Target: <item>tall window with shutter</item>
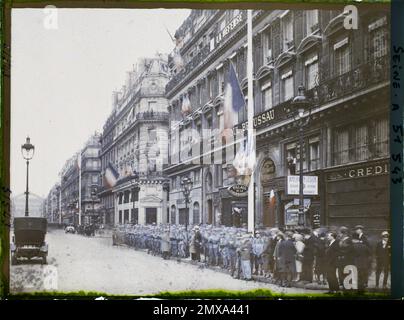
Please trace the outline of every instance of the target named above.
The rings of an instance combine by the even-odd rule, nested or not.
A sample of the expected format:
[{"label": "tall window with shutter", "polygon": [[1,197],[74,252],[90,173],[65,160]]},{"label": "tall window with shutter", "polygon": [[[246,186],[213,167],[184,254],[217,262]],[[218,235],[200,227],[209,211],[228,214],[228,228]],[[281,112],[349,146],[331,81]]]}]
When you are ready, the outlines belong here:
[{"label": "tall window with shutter", "polygon": [[317,54],[313,54],[309,56],[305,62],[305,80],[307,90],[311,89],[317,85],[318,81],[318,56]]},{"label": "tall window with shutter", "polygon": [[272,100],[272,90],[271,81],[268,81],[264,83],[261,88],[262,100],[263,111],[270,109],[273,107]]},{"label": "tall window with shutter", "polygon": [[307,36],[311,34],[317,30],[318,28],[318,10],[308,10],[306,11],[305,12],[305,22],[306,20],[305,29],[305,35]]},{"label": "tall window with shutter", "polygon": [[293,76],[293,72],[291,69],[286,72],[283,73],[281,77],[282,100],[282,101],[286,101],[290,99],[294,96],[294,87]]},{"label": "tall window with shutter", "polygon": [[344,164],[349,162],[349,132],[348,128],[339,128],[335,130],[334,139],[334,149],[333,147],[334,153],[333,151],[334,157],[334,165],[337,165]]},{"label": "tall window with shutter", "polygon": [[370,38],[370,59],[376,59],[385,56],[387,53],[388,43],[387,34],[388,36],[387,23],[387,17],[385,16],[381,18],[368,25],[368,29]]},{"label": "tall window with shutter", "polygon": [[283,51],[287,51],[292,47],[293,43],[293,21],[291,12],[287,11],[284,16],[282,16],[281,21],[282,29],[282,33]]},{"label": "tall window with shutter", "polygon": [[362,125],[356,127],[355,130],[355,160],[358,161],[363,161],[368,159],[369,157],[368,135],[369,134],[367,125],[366,124],[362,124]]},{"label": "tall window with shutter", "polygon": [[339,41],[334,44],[334,67],[335,73],[337,76],[345,73],[351,70],[351,58],[349,41],[348,37],[346,37]]}]

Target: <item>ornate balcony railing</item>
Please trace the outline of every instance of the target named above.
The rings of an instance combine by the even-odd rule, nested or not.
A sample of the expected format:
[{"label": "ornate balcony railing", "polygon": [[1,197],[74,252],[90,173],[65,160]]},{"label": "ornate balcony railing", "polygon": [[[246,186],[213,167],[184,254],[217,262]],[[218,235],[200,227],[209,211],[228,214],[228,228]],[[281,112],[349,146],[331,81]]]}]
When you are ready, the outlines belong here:
[{"label": "ornate balcony railing", "polygon": [[[319,85],[311,89],[306,92],[307,96],[312,99],[315,104],[321,104],[349,95],[376,84],[389,80],[389,66],[388,55],[385,56],[371,60],[341,75],[331,78],[326,78],[318,84]],[[323,71],[323,76],[326,76],[326,71]]]},{"label": "ornate balcony railing", "polygon": [[167,112],[158,112],[150,111],[146,111],[141,113],[136,114],[136,120],[151,120],[168,121],[169,117],[169,113]]}]

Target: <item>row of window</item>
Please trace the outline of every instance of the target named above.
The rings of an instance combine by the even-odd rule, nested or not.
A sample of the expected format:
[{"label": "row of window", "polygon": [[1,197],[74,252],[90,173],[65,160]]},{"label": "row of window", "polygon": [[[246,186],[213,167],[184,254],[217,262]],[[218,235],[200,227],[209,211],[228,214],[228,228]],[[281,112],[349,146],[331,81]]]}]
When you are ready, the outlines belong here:
[{"label": "row of window", "polygon": [[[259,88],[255,89],[256,100],[255,105],[257,112],[264,111],[273,107],[276,103],[286,101],[290,99],[295,95],[297,67],[292,63],[287,63],[279,68],[279,95],[273,92],[274,84],[274,80],[272,76],[267,79],[261,79],[259,83]],[[206,81],[198,84],[180,102],[180,106],[174,109],[174,113],[171,118],[180,121],[184,114],[184,104],[187,103],[187,109],[194,110],[219,95],[223,93],[225,80],[226,68],[220,65],[216,69],[216,74],[207,77]],[[330,54],[331,60],[329,73],[321,76],[326,77],[331,74],[335,76],[343,75],[353,69],[354,63],[353,54],[354,40],[348,33],[344,32],[331,38],[330,47]],[[368,34],[364,49],[361,53],[356,55],[365,54],[364,60],[376,59],[387,55],[388,51],[388,39],[387,18],[384,16],[377,19],[368,25]],[[310,89],[318,85],[320,81],[320,70],[320,64],[319,54],[323,56],[326,52],[320,52],[318,48],[315,48],[310,51],[305,53],[303,59],[303,78],[298,82],[302,82],[306,89]],[[230,59],[234,65],[240,82],[245,76],[246,55],[243,51]],[[308,11],[306,13],[310,18],[306,21],[311,21],[310,24],[317,25],[317,14],[313,14]],[[242,110],[239,115],[238,122],[245,121],[244,116],[245,110]],[[264,51],[268,51],[268,41],[264,41]],[[270,38],[270,31],[262,33],[264,37]],[[277,101],[273,100],[278,96]]]}]

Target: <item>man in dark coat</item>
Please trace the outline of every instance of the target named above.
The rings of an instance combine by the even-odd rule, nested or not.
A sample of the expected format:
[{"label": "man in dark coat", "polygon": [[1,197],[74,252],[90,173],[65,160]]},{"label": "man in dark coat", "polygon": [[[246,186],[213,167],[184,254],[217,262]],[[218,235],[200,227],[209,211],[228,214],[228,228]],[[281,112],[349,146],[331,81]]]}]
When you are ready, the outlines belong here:
[{"label": "man in dark coat", "polygon": [[279,243],[279,262],[281,266],[283,273],[282,282],[282,286],[290,287],[290,285],[296,271],[296,264],[295,260],[296,254],[296,248],[292,239],[293,233],[289,232],[285,232],[285,240]]},{"label": "man in dark coat", "polygon": [[319,244],[319,239],[317,231],[313,231],[313,233],[308,235],[305,240],[305,246],[303,254],[302,269],[302,274],[301,279],[302,281],[306,281],[311,283],[313,280],[313,269],[316,252],[317,252]]},{"label": "man in dark coat", "polygon": [[385,230],[382,234],[382,239],[377,243],[376,248],[376,287],[379,288],[379,283],[381,272],[383,272],[383,288],[385,289],[387,286],[387,282],[389,274],[390,269],[391,253],[391,245],[388,232]]},{"label": "man in dark coat", "polygon": [[363,291],[367,287],[368,283],[369,271],[371,252],[370,244],[367,238],[363,232],[364,227],[361,225],[357,225],[355,228],[355,232],[352,238],[353,244],[354,263],[357,268],[358,272],[358,290]]},{"label": "man in dark coat", "polygon": [[339,230],[339,248],[338,265],[337,263],[338,271],[339,285],[343,287],[343,281],[345,277],[344,270],[345,266],[354,264],[353,259],[353,246],[352,239],[349,235],[349,229],[343,226]]},{"label": "man in dark coat", "polygon": [[338,263],[338,258],[340,254],[339,249],[339,244],[337,240],[336,241],[337,235],[335,232],[329,232],[327,235],[328,244],[325,251],[325,257],[326,265],[325,269],[326,271],[326,275],[329,287],[329,293],[336,293],[339,289],[338,279],[336,275]]}]

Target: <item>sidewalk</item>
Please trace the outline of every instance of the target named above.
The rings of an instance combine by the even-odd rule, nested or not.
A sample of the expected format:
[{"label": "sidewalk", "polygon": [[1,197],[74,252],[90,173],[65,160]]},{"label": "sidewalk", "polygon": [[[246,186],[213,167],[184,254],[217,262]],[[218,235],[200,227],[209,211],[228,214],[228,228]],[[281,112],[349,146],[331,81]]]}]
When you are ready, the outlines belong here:
[{"label": "sidewalk", "polygon": [[[301,281],[297,282],[292,282],[291,287],[292,287],[310,290],[319,290],[323,291],[329,289],[327,283],[326,285],[315,283],[309,283]],[[197,266],[200,268],[207,268],[219,272],[230,275],[228,271],[220,267],[216,266],[209,266],[202,262],[197,262],[193,261],[189,258],[185,259],[177,259],[178,263],[179,262],[185,263]],[[380,293],[386,293],[390,288],[390,275],[387,283],[388,287],[387,291],[380,288],[375,288],[375,273],[376,272],[372,271],[369,277],[368,283],[368,287],[365,292]],[[261,276],[257,276],[253,275],[252,278],[254,281],[266,283],[270,284],[274,284],[272,279]]]}]

